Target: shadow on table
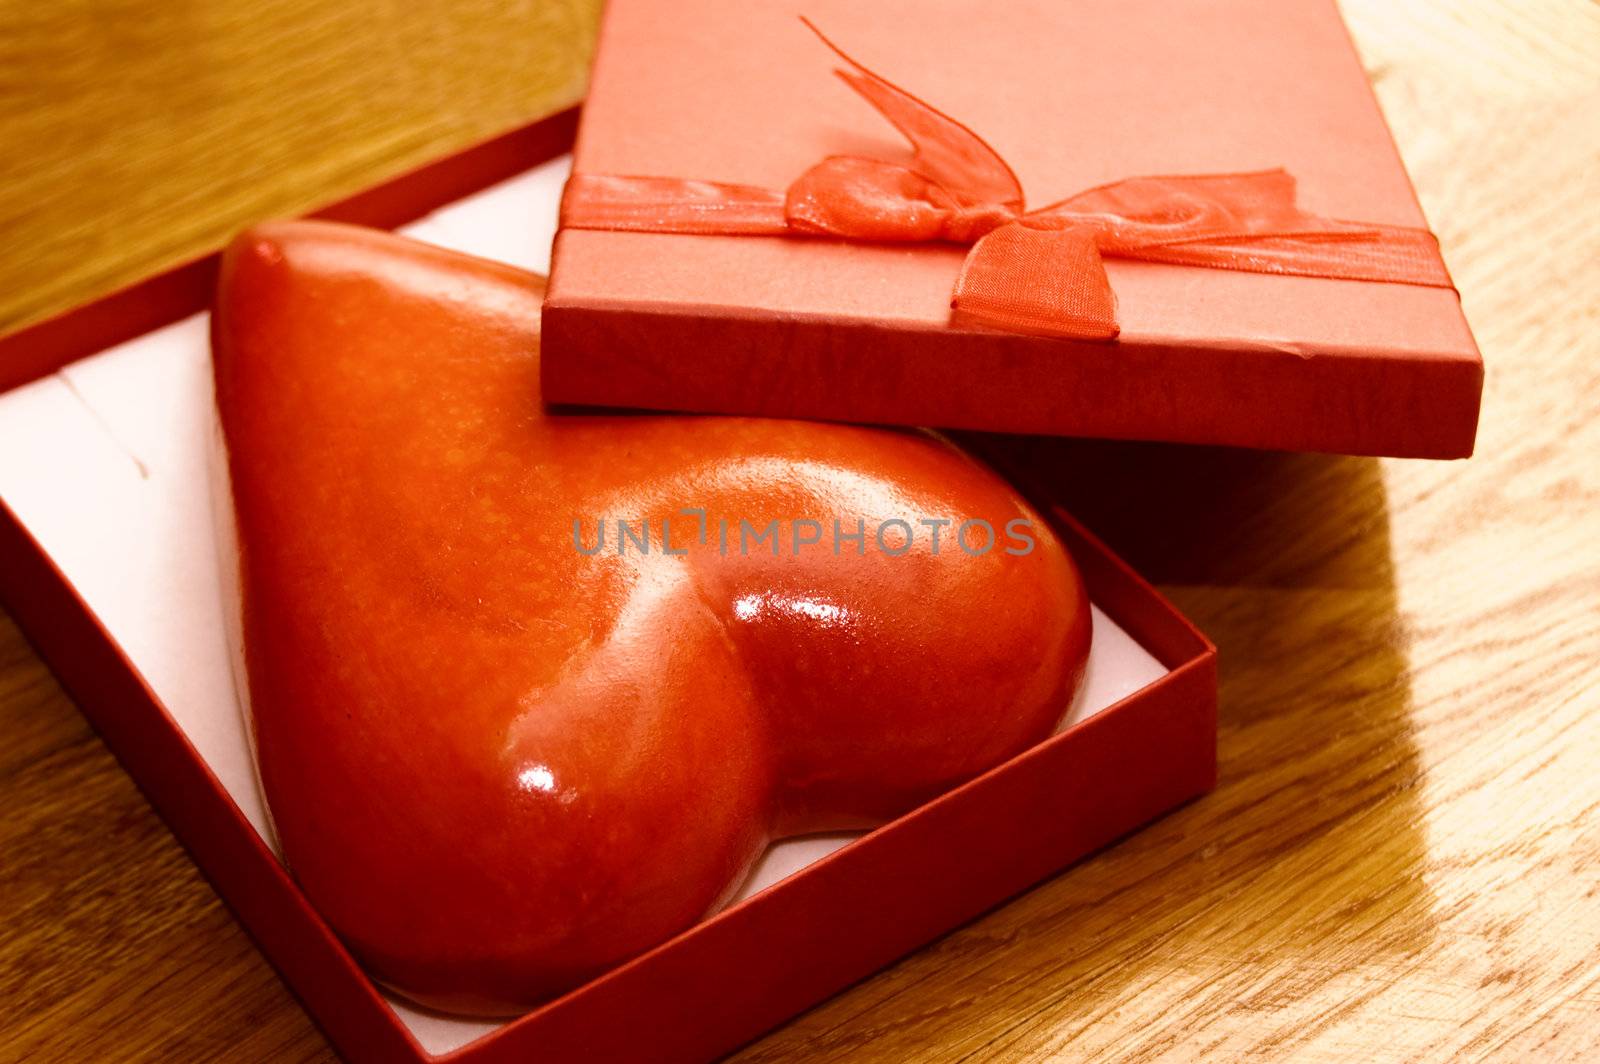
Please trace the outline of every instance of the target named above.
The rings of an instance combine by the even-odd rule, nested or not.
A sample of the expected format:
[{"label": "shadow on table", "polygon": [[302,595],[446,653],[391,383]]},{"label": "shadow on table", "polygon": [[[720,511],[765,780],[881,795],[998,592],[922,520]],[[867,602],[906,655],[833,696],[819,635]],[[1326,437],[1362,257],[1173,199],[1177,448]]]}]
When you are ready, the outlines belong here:
[{"label": "shadow on table", "polygon": [[974,436],[962,441],[1002,468],[1022,469],[1172,599],[1220,648],[1219,788],[799,1021],[771,1041],[774,1048],[798,1034],[825,1059],[861,1047],[987,1057],[1017,1044],[1072,1053],[1128,1049],[1161,1037],[1164,1019],[1197,1010],[1212,1018],[1249,1013],[1252,1037],[1289,1039],[1318,1020],[1288,1007],[1335,980],[1362,979],[1366,966],[1415,951],[1432,934],[1433,902],[1421,875],[1425,859],[1404,625],[1398,613],[1385,492],[1377,460],[1160,445]]}]

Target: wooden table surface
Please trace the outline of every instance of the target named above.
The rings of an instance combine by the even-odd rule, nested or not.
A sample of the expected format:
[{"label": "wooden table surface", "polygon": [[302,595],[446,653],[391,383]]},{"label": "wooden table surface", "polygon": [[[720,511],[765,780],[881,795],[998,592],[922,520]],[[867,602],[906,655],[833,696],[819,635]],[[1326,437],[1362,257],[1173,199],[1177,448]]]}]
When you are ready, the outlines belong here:
[{"label": "wooden table surface", "polygon": [[[1061,442],[1025,445],[1058,454],[1075,508],[1214,638],[1223,652],[1219,790],[751,1045],[739,1060],[1233,1059],[1355,1060],[1600,1058],[1600,8],[1580,2],[1346,0],[1346,14],[1456,279],[1489,368],[1477,457],[1465,463],[1407,462]],[[577,98],[593,30],[588,3],[280,0],[255,6],[145,0],[0,1],[0,328],[62,308],[218,243],[243,221],[305,207]],[[326,1043],[8,620],[0,620],[0,1059],[21,1061],[328,1060]]]}]

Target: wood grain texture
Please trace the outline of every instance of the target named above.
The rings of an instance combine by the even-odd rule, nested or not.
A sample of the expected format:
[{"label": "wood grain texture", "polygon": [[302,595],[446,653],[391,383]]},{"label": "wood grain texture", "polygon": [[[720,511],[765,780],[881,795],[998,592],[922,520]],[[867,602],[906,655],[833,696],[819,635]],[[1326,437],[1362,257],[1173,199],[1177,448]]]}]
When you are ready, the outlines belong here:
[{"label": "wood grain texture", "polygon": [[266,217],[303,212],[468,144],[571,105],[582,98],[599,0],[378,0],[369,3],[260,0],[247,4],[190,0],[0,0],[0,314],[0,332],[77,304],[86,298],[215,249],[242,226]]},{"label": "wood grain texture", "polygon": [[[740,1061],[1069,1059],[1544,1060],[1600,1057],[1600,217],[1600,8],[1570,2],[1344,0],[1347,14],[1489,364],[1478,457],[1445,464],[1050,441],[982,440],[983,447],[1053,456],[1078,513],[1175,599],[1220,645],[1223,657],[1220,789],[795,1021],[737,1056]],[[321,201],[545,109],[575,92],[590,31],[583,5],[350,4],[288,0],[239,13],[227,5],[86,0],[51,7],[0,0],[0,324],[36,317],[214,244],[243,220]],[[327,1060],[327,1046],[16,632],[0,624],[0,1060]]]}]

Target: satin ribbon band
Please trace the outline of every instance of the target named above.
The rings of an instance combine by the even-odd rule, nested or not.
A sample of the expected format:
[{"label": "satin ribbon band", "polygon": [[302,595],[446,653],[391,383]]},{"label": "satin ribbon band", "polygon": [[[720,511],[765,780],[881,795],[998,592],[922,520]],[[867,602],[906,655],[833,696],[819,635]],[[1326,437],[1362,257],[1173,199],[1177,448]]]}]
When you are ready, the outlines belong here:
[{"label": "satin ribbon band", "polygon": [[792,235],[874,242],[944,242],[971,246],[951,298],[954,322],[1085,340],[1117,337],[1116,300],[1101,259],[1111,257],[1200,267],[1451,288],[1452,284],[1430,231],[1325,218],[1298,209],[1293,176],[1281,169],[1245,173],[1131,178],[1094,188],[1042,208],[1026,210],[1020,182],[998,153],[970,129],[852,60],[807,21],[806,25],[849,66],[836,73],[903,134],[915,149],[910,165],[856,156],[828,156],[782,190],[680,178],[574,174],[564,193],[560,223],[567,228],[709,235]]}]

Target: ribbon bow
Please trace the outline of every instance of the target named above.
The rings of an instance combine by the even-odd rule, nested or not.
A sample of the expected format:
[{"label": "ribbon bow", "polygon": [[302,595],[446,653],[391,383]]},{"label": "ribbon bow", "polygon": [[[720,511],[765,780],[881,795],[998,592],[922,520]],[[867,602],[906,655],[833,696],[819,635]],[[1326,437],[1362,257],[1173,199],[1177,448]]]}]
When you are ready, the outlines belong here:
[{"label": "ribbon bow", "polygon": [[676,178],[574,174],[562,204],[561,225],[573,228],[720,235],[803,235],[878,242],[947,242],[971,246],[952,294],[953,321],[1082,340],[1117,337],[1116,303],[1101,257],[1110,257],[1244,271],[1452,287],[1433,236],[1427,230],[1329,219],[1301,211],[1295,204],[1295,179],[1282,169],[1243,173],[1131,178],[1100,186],[1043,207],[1027,211],[1019,179],[997,152],[971,129],[854,61],[807,20],[801,19],[846,65],[835,72],[905,136],[914,150],[910,166],[857,156],[829,156],[803,173],[783,192],[750,186]]}]

